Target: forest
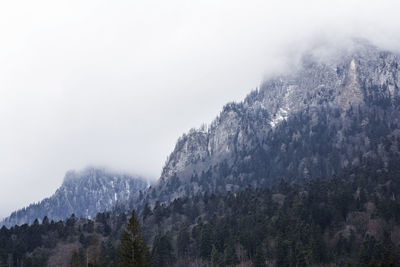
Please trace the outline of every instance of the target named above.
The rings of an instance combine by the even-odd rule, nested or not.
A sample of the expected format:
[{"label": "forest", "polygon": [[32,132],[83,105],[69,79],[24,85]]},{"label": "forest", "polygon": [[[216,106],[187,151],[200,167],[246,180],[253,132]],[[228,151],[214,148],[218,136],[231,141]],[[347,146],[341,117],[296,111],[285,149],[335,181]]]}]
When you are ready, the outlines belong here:
[{"label": "forest", "polygon": [[377,172],[364,169],[344,172],[330,179],[318,179],[299,185],[282,180],[279,184],[270,188],[253,188],[249,186],[241,191],[218,195],[207,193],[176,199],[169,204],[157,202],[154,206],[146,205],[133,216],[119,211],[100,213],[93,220],[77,218],[73,215],[65,221],[53,222],[44,217],[40,224],[38,219],[33,224],[0,229],[0,261],[2,266],[128,266],[130,262],[137,262],[132,255],[141,256],[141,265],[130,266],[232,266],[239,264],[247,266],[396,266],[400,255],[400,171],[395,169],[385,172]]}]

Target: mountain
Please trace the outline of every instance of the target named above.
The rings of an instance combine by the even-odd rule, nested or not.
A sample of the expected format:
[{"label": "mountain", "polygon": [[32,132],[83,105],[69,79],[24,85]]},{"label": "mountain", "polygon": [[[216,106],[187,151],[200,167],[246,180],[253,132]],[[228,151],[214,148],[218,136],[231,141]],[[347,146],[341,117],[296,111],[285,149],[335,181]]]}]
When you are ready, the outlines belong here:
[{"label": "mountain", "polygon": [[26,223],[31,224],[36,219],[42,220],[46,215],[49,220],[63,220],[73,214],[77,217],[94,218],[98,212],[102,212],[108,210],[119,201],[127,199],[140,191],[147,189],[147,181],[141,178],[96,168],[87,168],[81,171],[68,171],[60,188],[50,197],[43,200],[38,203],[32,204],[25,208],[14,212],[8,217],[3,220],[0,224],[9,227],[16,225],[21,225]]},{"label": "mountain", "polygon": [[250,186],[257,187],[271,186],[282,180],[301,183],[317,178],[328,178],[338,174],[345,169],[359,167],[373,168],[378,172],[385,172],[398,163],[400,147],[400,71],[400,58],[398,54],[380,49],[363,40],[355,40],[351,48],[334,50],[315,49],[304,54],[298,64],[285,74],[274,77],[263,82],[258,90],[251,92],[241,103],[230,103],[225,106],[220,114],[209,126],[191,130],[179,138],[163,169],[159,183],[149,191],[143,202],[169,201],[182,196],[193,196],[199,193],[210,192],[223,194]]},{"label": "mountain", "polygon": [[[239,264],[249,266],[397,266],[400,256],[400,131],[399,54],[379,49],[363,41],[356,41],[351,49],[333,51],[316,49],[303,55],[299,63],[285,74],[267,80],[241,102],[226,105],[218,117],[208,126],[192,130],[180,138],[165,165],[158,183],[138,194],[127,193],[113,204],[111,211],[97,214],[94,220],[71,216],[63,222],[36,221],[32,224],[0,229],[0,265],[7,262],[9,266],[51,266],[62,265],[81,266],[89,264],[100,266],[119,265],[121,231],[126,226],[127,212],[135,208],[138,220],[135,229],[139,231],[150,248],[149,258],[152,266],[234,266]],[[71,202],[81,204],[74,207],[86,216],[91,216],[82,205],[101,207],[102,200],[116,200],[113,194],[103,194],[110,185],[115,185],[116,175],[106,175],[104,171],[90,169],[79,173],[68,173],[62,187],[56,193],[53,201],[47,200],[48,214],[53,210],[67,209]],[[77,201],[74,196],[88,196]],[[25,209],[18,218],[26,214]],[[141,180],[144,189],[147,185]]]}]

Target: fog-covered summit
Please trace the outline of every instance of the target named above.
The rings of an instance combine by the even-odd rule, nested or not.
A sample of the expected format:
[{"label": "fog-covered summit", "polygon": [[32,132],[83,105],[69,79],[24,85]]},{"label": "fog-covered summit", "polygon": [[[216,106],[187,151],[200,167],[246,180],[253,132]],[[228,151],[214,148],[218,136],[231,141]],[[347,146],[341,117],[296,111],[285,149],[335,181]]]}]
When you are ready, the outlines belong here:
[{"label": "fog-covered summit", "polygon": [[338,48],[324,47],[305,52],[297,63],[285,73],[268,79],[261,84],[260,88],[251,92],[242,102],[226,104],[216,119],[207,127],[193,129],[178,140],[163,169],[159,185],[153,189],[158,198],[168,200],[184,195],[192,195],[203,191],[224,192],[235,190],[247,185],[271,185],[282,179],[301,182],[308,179],[329,177],[347,168],[356,168],[370,161],[383,171],[389,167],[394,155],[398,155],[398,141],[400,118],[399,108],[400,58],[398,54],[380,49],[362,40],[353,40],[350,46],[343,46]]},{"label": "fog-covered summit", "polygon": [[274,126],[281,121],[288,118],[291,113],[295,113],[304,109],[326,105],[335,106],[345,110],[352,106],[367,102],[374,103],[385,101],[393,102],[399,95],[399,90],[397,86],[399,79],[398,67],[399,55],[388,51],[381,50],[364,40],[354,40],[348,48],[323,48],[305,52],[301,58],[294,71],[269,79],[262,83],[259,92],[249,95],[244,102],[246,107],[265,109],[270,115],[271,126]]},{"label": "fog-covered summit", "polygon": [[43,200],[38,203],[32,204],[27,207],[12,213],[8,218],[5,219],[0,223],[9,227],[18,224],[31,223],[36,219],[42,220],[46,215],[50,220],[62,220],[73,214],[78,217],[92,218],[99,212],[108,210],[119,201],[125,200],[147,187],[147,181],[141,177],[124,174],[100,168],[90,167],[79,171],[72,170],[67,172],[61,185],[52,196]]}]

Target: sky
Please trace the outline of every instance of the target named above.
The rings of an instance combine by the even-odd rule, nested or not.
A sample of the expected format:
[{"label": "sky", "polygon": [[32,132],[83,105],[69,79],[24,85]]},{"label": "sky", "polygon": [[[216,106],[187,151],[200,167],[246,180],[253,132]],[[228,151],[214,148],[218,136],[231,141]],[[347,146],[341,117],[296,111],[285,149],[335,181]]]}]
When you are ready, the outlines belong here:
[{"label": "sky", "polygon": [[0,6],[0,218],[7,216],[13,211],[49,196],[61,185],[65,172],[71,169],[79,170],[89,165],[106,167],[157,179],[168,155],[173,149],[177,138],[189,129],[212,121],[227,102],[241,100],[269,76],[285,71],[301,52],[319,43],[342,43],[353,37],[366,38],[376,45],[400,51],[400,15],[400,1],[340,1],[206,0],[199,1],[181,0],[143,0],[27,1],[15,1],[1,1]]}]

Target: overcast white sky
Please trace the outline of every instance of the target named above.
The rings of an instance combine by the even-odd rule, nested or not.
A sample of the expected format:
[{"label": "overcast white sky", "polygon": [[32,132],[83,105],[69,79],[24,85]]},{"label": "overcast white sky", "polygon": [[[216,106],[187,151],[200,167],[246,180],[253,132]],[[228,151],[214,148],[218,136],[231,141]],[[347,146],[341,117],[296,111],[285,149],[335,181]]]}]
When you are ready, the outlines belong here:
[{"label": "overcast white sky", "polygon": [[352,36],[365,37],[377,44],[396,49],[400,48],[400,1],[271,1],[201,0],[91,1],[39,1],[1,1],[0,6],[0,217],[7,216],[12,211],[51,195],[61,183],[65,172],[70,169],[80,169],[88,165],[100,165],[157,178],[167,156],[172,150],[178,137],[184,132],[205,122],[210,122],[219,112],[224,104],[232,100],[239,101],[267,75],[281,70],[294,54],[318,40],[338,42]]}]

